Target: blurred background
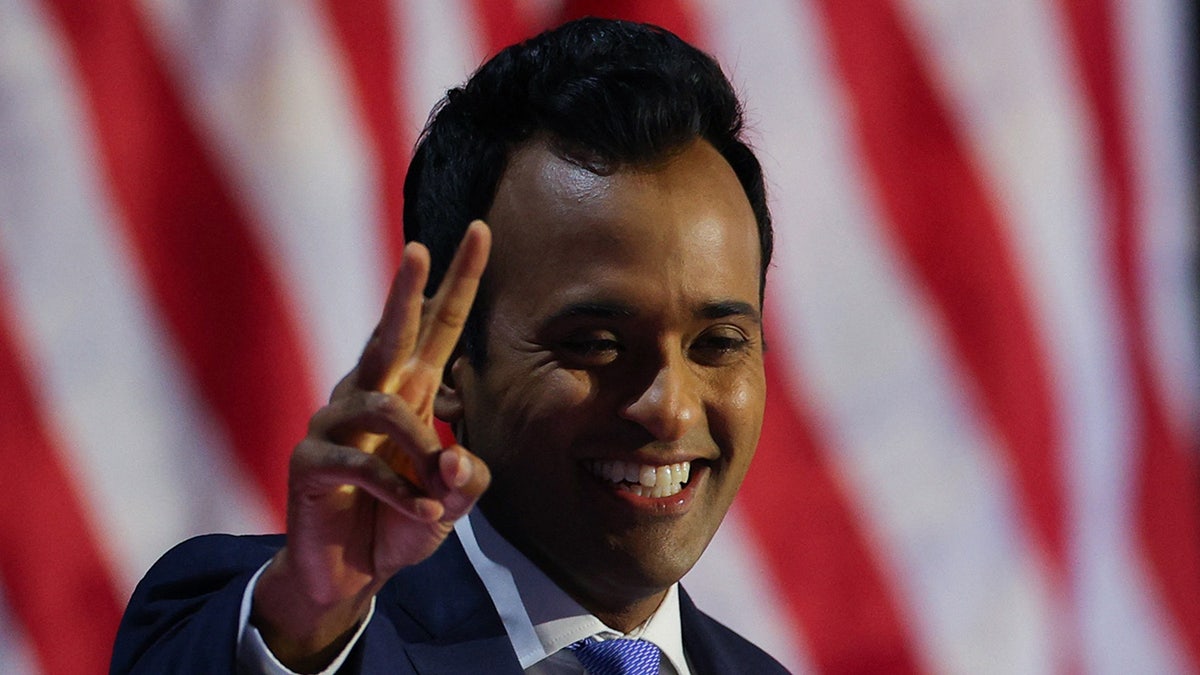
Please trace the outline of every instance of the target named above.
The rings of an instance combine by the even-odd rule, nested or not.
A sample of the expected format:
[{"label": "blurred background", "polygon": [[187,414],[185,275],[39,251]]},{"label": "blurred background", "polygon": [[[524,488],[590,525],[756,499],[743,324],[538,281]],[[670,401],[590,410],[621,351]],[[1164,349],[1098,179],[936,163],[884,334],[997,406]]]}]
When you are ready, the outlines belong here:
[{"label": "blurred background", "polygon": [[1200,382],[1196,259],[1195,18],[1184,0],[657,0],[0,0],[0,673],[102,673],[120,612],[139,576],[166,548],[195,533],[277,531],[282,525],[286,457],[335,380],[352,365],[375,320],[400,247],[401,187],[408,154],[434,101],[500,47],[567,18],[598,13],[661,23],[717,56],[744,97],[753,140],[767,171],[779,242],[766,300],[770,402],[756,465],[715,543],[685,583],[706,609],[758,642],[799,673],[1200,673],[1200,486],[1196,471]]}]

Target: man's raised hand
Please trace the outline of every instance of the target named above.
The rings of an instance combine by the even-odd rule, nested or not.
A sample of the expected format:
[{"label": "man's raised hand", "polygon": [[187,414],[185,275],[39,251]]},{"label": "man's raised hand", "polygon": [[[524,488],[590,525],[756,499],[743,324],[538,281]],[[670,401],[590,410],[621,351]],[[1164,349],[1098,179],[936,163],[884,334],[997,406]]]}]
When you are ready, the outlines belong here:
[{"label": "man's raised hand", "polygon": [[490,249],[490,231],[478,220],[470,226],[435,296],[427,301],[421,295],[431,266],[427,250],[419,244],[407,245],[382,316],[355,369],[336,386],[329,404],[312,416],[306,438],[297,445],[290,462],[286,544],[264,572],[256,587],[251,619],[276,657],[293,670],[320,670],[339,652],[379,589],[394,573],[431,555],[450,532],[456,519],[468,512],[490,482],[486,464],[458,444],[443,449],[433,426],[433,403],[447,361],[454,352],[479,285]]}]

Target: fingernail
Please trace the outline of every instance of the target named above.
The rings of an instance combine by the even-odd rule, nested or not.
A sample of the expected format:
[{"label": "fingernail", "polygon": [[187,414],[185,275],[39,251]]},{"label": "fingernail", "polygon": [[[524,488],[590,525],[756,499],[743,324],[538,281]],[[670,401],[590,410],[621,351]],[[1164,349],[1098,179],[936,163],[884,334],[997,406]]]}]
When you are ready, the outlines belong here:
[{"label": "fingernail", "polygon": [[454,474],[454,488],[460,488],[465,486],[471,477],[471,464],[467,457],[462,453],[458,453],[458,459]]}]

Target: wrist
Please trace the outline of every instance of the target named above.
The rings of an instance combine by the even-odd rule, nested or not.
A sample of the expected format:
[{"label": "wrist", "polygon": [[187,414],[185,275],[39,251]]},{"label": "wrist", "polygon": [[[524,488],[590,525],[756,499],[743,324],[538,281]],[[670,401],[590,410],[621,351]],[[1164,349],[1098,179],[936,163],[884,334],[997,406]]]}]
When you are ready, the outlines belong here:
[{"label": "wrist", "polygon": [[311,584],[306,584],[290,562],[285,547],[265,568],[254,589],[249,621],[258,631],[269,650],[282,665],[295,672],[319,672],[328,666],[343,650],[369,612],[375,588],[367,588],[344,596],[329,592],[329,588],[321,588],[314,592]]}]

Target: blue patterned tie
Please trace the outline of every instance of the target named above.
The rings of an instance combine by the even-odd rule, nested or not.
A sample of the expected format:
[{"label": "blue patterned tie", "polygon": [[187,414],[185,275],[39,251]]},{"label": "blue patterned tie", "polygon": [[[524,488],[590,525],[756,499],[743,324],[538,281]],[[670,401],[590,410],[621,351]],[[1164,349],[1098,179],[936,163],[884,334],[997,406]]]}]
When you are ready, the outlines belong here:
[{"label": "blue patterned tie", "polygon": [[657,646],[644,640],[618,639],[598,641],[593,638],[588,638],[568,646],[590,675],[659,675],[660,650]]}]

